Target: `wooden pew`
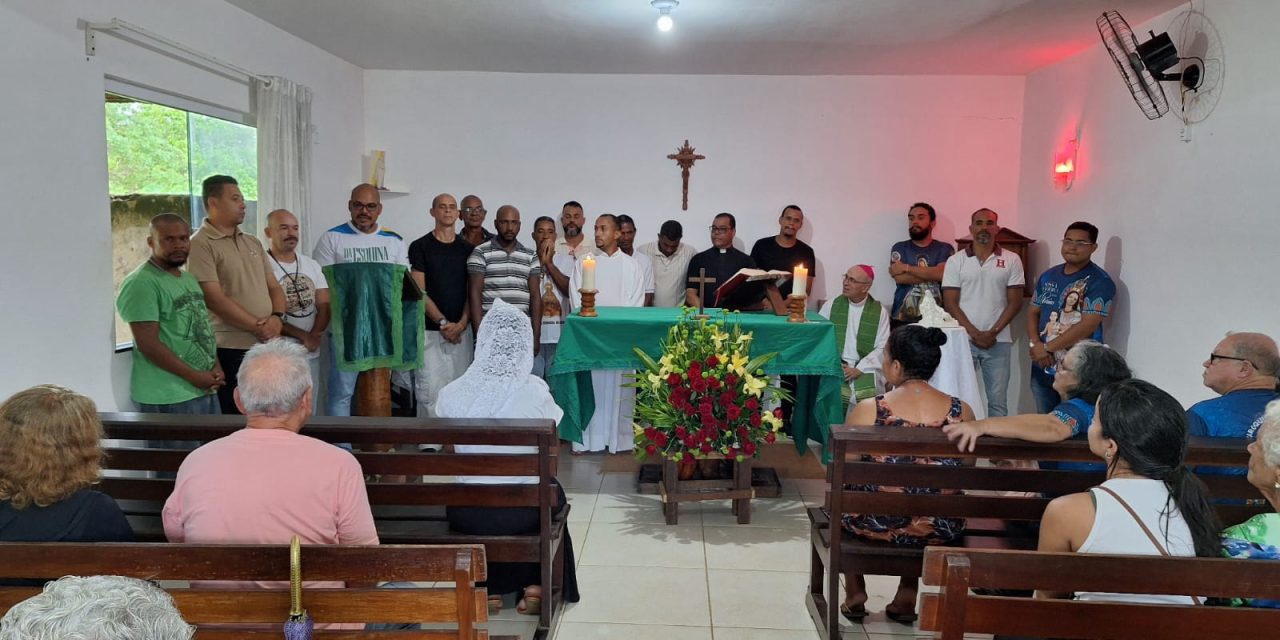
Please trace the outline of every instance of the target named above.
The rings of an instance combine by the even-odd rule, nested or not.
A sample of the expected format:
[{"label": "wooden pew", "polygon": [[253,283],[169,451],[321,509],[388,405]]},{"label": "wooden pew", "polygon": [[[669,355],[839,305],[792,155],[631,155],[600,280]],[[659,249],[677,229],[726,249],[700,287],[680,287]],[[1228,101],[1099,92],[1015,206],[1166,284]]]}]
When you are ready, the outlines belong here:
[{"label": "wooden pew", "polygon": [[921,629],[940,632],[942,640],[961,640],[965,633],[1006,634],[1029,637],[1122,640],[1204,640],[1253,640],[1274,636],[1280,628],[1280,610],[1187,605],[1164,605],[1001,597],[971,593],[970,588],[1158,594],[1280,599],[1280,561],[1215,558],[1184,558],[962,549],[938,547],[925,551],[924,584],[942,587],[940,593],[923,595]]},{"label": "wooden pew", "polygon": [[[562,543],[568,509],[553,517],[554,488],[552,484],[560,445],[555,424],[549,420],[475,420],[350,417],[315,417],[301,433],[332,443],[352,443],[358,448],[381,443],[407,444],[412,451],[354,453],[367,476],[381,474],[443,476],[537,476],[538,484],[463,484],[449,479],[437,482],[401,484],[370,482],[366,485],[381,542],[397,544],[483,544],[489,562],[527,562],[540,564],[544,599],[536,637],[547,637],[560,608],[563,567]],[[185,440],[205,442],[228,435],[244,426],[243,416],[186,416],[104,412],[101,416],[108,439],[136,441],[108,448],[105,468],[114,471],[177,471],[187,451],[149,447],[142,442]],[[173,489],[173,479],[105,477],[98,489],[117,499],[141,540],[164,541],[159,509]],[[518,536],[472,536],[451,531],[445,518],[444,506],[537,507],[541,515],[540,534]],[[537,454],[496,454],[418,453],[416,444],[474,444],[536,447]]]},{"label": "wooden pew", "polygon": [[[969,548],[1035,549],[1037,533],[1035,527],[1051,497],[1086,490],[1104,481],[1102,473],[1063,470],[881,464],[862,461],[864,455],[904,455],[974,459],[980,458],[1064,462],[1098,462],[1083,439],[1046,444],[996,438],[981,438],[976,454],[961,454],[939,429],[837,426],[832,429],[833,462],[828,466],[828,479],[833,489],[857,484],[952,489],[964,492],[950,495],[863,492],[842,490],[829,490],[825,508],[810,508],[811,532],[810,584],[806,604],[819,631],[832,640],[839,638],[840,572],[847,569],[870,575],[921,576],[923,549],[893,546],[852,536],[840,526],[839,513],[859,513],[901,515],[932,515],[967,519],[966,535],[951,546]],[[1244,476],[1201,476],[1215,497],[1233,500],[1236,504],[1219,504],[1218,512],[1225,524],[1235,524],[1267,509],[1261,505],[1244,503],[1260,497]],[[1244,439],[1192,438],[1187,464],[1209,466],[1245,466],[1249,457]],[[1008,495],[1004,492],[1028,492],[1035,496]]]},{"label": "wooden pew", "polygon": [[[303,593],[303,606],[317,623],[409,622],[451,627],[424,631],[354,631],[316,630],[316,638],[434,640],[454,639],[483,640],[489,637],[487,630],[474,626],[487,621],[487,591],[474,585],[486,577],[484,547],[477,545],[415,546],[397,545],[361,546],[322,545],[302,547],[303,580],[346,581],[371,585],[381,580],[436,583],[429,587],[305,589]],[[0,543],[0,579],[47,579],[70,575],[119,575],[142,579],[186,582],[196,580],[289,581],[289,545],[219,545],[144,543]],[[196,637],[201,640],[279,638],[290,607],[289,590],[181,588],[168,589],[184,619],[199,628]],[[41,592],[39,587],[0,587],[0,614],[25,599]],[[242,624],[270,623],[270,629],[259,630],[206,628],[210,625]]]}]

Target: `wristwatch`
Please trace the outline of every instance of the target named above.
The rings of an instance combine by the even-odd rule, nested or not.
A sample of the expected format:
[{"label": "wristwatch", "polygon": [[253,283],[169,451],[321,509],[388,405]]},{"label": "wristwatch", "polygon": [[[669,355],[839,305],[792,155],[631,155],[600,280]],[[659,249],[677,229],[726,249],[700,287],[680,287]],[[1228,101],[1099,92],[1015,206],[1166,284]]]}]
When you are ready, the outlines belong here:
[{"label": "wristwatch", "polygon": [[447,318],[443,317],[439,320],[438,324],[440,328],[442,328],[448,324],[448,322]]},{"label": "wristwatch", "polygon": [[274,311],[273,310],[272,315],[276,317],[282,321],[282,323],[285,318],[285,312],[278,312]]}]

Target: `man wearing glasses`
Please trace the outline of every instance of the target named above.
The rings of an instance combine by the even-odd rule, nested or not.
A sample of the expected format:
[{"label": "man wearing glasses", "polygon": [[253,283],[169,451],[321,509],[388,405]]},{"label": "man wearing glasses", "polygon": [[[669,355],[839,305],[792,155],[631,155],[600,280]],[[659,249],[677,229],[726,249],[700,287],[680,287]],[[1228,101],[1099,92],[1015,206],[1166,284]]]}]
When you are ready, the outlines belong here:
[{"label": "man wearing glasses", "polygon": [[1081,340],[1088,339],[1103,342],[1102,320],[1110,314],[1116,288],[1107,272],[1090,260],[1097,247],[1098,228],[1090,223],[1078,221],[1068,226],[1061,244],[1061,254],[1065,263],[1050,268],[1039,277],[1026,322],[1032,363],[1030,385],[1039,413],[1048,413],[1062,401],[1053,387],[1056,365],[1070,348]]},{"label": "man wearing glasses", "polygon": [[[377,222],[382,210],[378,190],[370,184],[361,184],[353,189],[348,204],[350,220],[327,231],[319,237],[312,258],[323,267],[337,264],[356,263],[391,263],[409,267],[407,248],[400,234],[381,227]],[[326,408],[327,414],[334,416],[349,416],[358,373],[341,371],[334,359],[330,358]]]},{"label": "man wearing glasses", "polygon": [[699,277],[700,271],[705,269],[705,276],[715,280],[705,286],[707,299],[702,306],[709,308],[723,308],[733,310],[756,310],[764,308],[764,291],[758,282],[744,282],[722,299],[716,295],[717,288],[743,268],[757,268],[754,260],[747,254],[735,248],[732,244],[736,234],[736,219],[731,213],[719,213],[714,219],[710,229],[712,247],[695,255],[690,261],[686,277],[686,305],[696,307],[700,304],[700,283],[692,280]]},{"label": "man wearing glasses", "polygon": [[[1255,439],[1261,423],[1265,405],[1280,397],[1277,391],[1277,374],[1280,369],[1280,354],[1274,339],[1259,333],[1231,333],[1219,342],[1203,365],[1203,384],[1220,396],[1197,403],[1186,412],[1191,435]],[[1244,475],[1245,469],[1221,469],[1234,475]]]},{"label": "man wearing glasses", "polygon": [[884,390],[881,356],[889,335],[890,324],[888,311],[869,294],[874,280],[874,270],[870,265],[859,264],[850,268],[843,277],[842,294],[824,304],[819,313],[833,322],[836,329],[837,348],[841,353],[842,367],[847,386],[841,391],[846,413],[850,404],[876,395]]},{"label": "man wearing glasses", "polygon": [[460,234],[464,240],[474,248],[494,238],[495,234],[490,232],[483,227],[487,213],[480,198],[474,195],[467,195],[462,199],[458,210],[464,226]]}]

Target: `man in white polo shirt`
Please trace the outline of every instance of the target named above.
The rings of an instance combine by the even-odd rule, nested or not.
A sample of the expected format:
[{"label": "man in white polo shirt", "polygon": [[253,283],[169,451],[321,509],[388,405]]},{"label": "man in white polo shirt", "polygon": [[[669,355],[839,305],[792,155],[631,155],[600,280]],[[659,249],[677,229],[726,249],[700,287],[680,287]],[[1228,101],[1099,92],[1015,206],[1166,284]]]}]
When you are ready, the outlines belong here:
[{"label": "man in white polo shirt", "polygon": [[1010,376],[1012,339],[1009,325],[1022,307],[1025,279],[1022,262],[1016,253],[1002,250],[995,240],[999,230],[998,213],[984,207],[971,214],[970,233],[974,243],[946,261],[942,283],[943,306],[967,332],[971,341],[971,352],[976,365],[981,373],[986,394],[989,416],[1007,416],[1007,399]]}]

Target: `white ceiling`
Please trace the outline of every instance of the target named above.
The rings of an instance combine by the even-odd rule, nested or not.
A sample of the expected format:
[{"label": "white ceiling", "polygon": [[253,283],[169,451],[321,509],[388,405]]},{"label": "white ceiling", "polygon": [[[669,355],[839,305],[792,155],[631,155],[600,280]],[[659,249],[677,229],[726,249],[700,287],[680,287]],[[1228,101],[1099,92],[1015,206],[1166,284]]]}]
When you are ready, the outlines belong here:
[{"label": "white ceiling", "polygon": [[646,0],[227,0],[233,4],[360,67],[374,69],[581,73],[840,75],[870,74],[1021,75],[1076,53],[1099,41],[1093,20],[1106,9],[1119,9],[1133,26],[1183,4],[1186,0],[683,0],[672,14],[676,28],[664,34],[654,27],[658,14]]}]

